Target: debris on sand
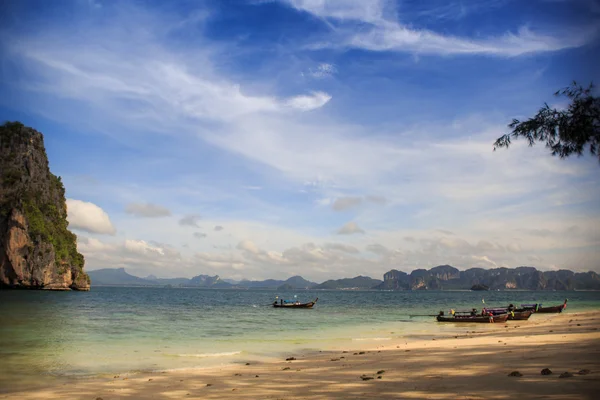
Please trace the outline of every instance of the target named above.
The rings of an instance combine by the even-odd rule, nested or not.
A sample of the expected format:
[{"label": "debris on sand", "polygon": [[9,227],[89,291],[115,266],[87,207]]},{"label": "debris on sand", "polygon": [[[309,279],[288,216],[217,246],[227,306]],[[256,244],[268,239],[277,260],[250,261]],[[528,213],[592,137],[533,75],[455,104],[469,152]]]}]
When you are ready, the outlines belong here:
[{"label": "debris on sand", "polygon": [[581,375],[586,375],[590,373],[591,371],[588,369],[583,369],[579,371],[578,374]]}]

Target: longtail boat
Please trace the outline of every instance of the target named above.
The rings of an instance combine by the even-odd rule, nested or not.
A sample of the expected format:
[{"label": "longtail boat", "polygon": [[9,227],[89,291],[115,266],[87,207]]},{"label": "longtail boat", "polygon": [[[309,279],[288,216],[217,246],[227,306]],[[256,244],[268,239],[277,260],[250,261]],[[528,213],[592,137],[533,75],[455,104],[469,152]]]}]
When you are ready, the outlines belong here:
[{"label": "longtail boat", "polygon": [[438,322],[445,322],[468,323],[501,323],[506,322],[509,316],[508,314],[488,315],[474,315],[470,312],[456,312],[451,316],[444,316],[444,312],[440,312],[440,314],[436,317]]},{"label": "longtail boat", "polygon": [[297,301],[295,302],[287,302],[283,299],[279,302],[275,301],[273,304],[273,307],[278,308],[311,308],[315,305],[318,300],[318,298],[317,297],[314,301],[306,303],[301,303]]},{"label": "longtail boat", "polygon": [[521,304],[521,309],[526,310],[532,310],[537,313],[560,313],[565,309],[566,309],[568,299],[565,299],[564,303],[562,305],[546,307],[543,307],[541,303],[539,304]]},{"label": "longtail boat", "polygon": [[508,314],[508,320],[527,320],[534,312],[533,310],[517,309],[512,309],[508,307],[504,308],[505,307],[486,308],[488,307],[484,308],[485,313],[491,313],[495,315]]}]

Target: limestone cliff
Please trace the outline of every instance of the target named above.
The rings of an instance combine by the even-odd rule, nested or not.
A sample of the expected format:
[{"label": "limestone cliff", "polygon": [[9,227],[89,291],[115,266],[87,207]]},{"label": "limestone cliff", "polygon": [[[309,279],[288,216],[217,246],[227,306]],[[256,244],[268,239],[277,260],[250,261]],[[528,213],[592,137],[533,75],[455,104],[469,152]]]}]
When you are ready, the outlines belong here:
[{"label": "limestone cliff", "polygon": [[472,268],[462,271],[448,265],[442,265],[429,270],[423,269],[415,269],[409,274],[394,269],[384,274],[384,282],[375,288],[386,290],[467,290],[474,287],[484,287],[494,290],[516,289],[523,290],[600,290],[600,277],[596,272],[578,273],[569,270],[547,271],[538,271],[535,267],[501,268],[488,269]]},{"label": "limestone cliff", "polygon": [[83,271],[84,258],[76,249],[76,236],[68,230],[67,214],[64,189],[61,179],[50,172],[42,134],[17,122],[0,125],[0,288],[48,289],[53,290],[90,290],[90,281],[88,275]]}]

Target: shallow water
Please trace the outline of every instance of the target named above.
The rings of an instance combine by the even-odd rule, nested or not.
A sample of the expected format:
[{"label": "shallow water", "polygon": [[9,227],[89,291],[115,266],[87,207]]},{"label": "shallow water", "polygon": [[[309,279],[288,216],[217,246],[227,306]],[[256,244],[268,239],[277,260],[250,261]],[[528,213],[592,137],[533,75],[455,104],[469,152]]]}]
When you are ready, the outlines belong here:
[{"label": "shallow water", "polygon": [[[600,308],[600,292],[531,292],[525,291],[495,292],[447,291],[383,292],[361,291],[314,291],[278,292],[263,290],[222,290],[96,287],[89,292],[0,291],[2,318],[0,330],[0,390],[11,390],[20,385],[43,384],[46,380],[116,374],[131,372],[203,367],[255,360],[263,360],[313,349],[349,349],[372,344],[376,346],[398,337],[406,338],[465,330],[465,325],[435,323],[434,317],[415,317],[414,314],[437,314],[440,310],[481,308],[483,298],[488,306],[541,302],[547,305],[560,304],[569,297],[567,312]],[[270,306],[276,296],[307,301],[320,297],[315,309],[276,309]]]}]

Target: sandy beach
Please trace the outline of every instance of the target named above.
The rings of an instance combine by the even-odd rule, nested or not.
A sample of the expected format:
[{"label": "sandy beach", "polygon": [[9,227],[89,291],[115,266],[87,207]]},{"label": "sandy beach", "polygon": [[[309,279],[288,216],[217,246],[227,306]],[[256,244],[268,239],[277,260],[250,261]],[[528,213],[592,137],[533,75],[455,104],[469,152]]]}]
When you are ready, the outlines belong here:
[{"label": "sandy beach", "polygon": [[[600,392],[600,318],[594,312],[568,313],[557,315],[532,317],[530,321],[511,321],[505,324],[466,324],[459,335],[388,341],[383,345],[358,346],[341,351],[317,351],[304,354],[288,354],[291,360],[263,363],[249,359],[234,365],[208,369],[193,369],[147,374],[123,374],[105,378],[71,380],[43,389],[17,391],[0,395],[1,399],[226,399],[377,399],[420,398],[443,399],[503,399],[516,398],[589,399],[596,398]],[[543,368],[549,368],[553,374],[541,375]],[[523,376],[508,376],[516,370]],[[573,376],[560,377],[566,371]]]}]

